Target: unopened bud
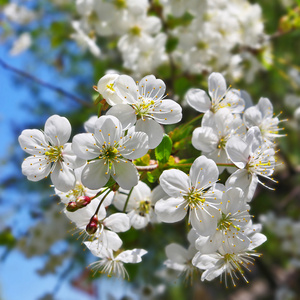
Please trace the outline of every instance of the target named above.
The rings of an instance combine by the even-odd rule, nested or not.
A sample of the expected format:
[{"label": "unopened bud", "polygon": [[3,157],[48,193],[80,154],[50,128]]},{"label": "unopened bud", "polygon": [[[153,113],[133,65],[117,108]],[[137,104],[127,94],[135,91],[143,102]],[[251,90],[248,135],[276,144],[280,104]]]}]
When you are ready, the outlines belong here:
[{"label": "unopened bud", "polygon": [[87,196],[81,196],[77,198],[76,203],[78,208],[80,208],[84,207],[90,203],[91,202],[91,198]]},{"label": "unopened bud", "polygon": [[91,235],[95,233],[97,231],[98,227],[98,219],[97,215],[94,215],[90,220],[89,224],[86,227],[86,232]]},{"label": "unopened bud", "polygon": [[69,202],[66,208],[67,211],[72,212],[76,212],[74,211],[78,210],[78,207],[76,202],[72,201],[70,202]]}]

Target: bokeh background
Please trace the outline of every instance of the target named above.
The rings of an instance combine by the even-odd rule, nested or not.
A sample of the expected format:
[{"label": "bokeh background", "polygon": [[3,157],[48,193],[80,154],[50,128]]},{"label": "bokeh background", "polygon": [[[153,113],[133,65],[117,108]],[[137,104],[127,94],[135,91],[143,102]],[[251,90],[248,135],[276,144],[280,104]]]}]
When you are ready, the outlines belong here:
[{"label": "bokeh background", "polygon": [[[210,71],[222,72],[232,86],[248,92],[254,104],[263,96],[269,98],[274,106],[274,112],[287,121],[281,123],[287,136],[278,139],[278,166],[274,176],[279,183],[272,186],[275,192],[259,186],[250,207],[255,221],[263,223],[263,232],[269,240],[257,250],[263,255],[246,275],[250,283],[239,282],[237,287],[226,287],[217,280],[210,282],[200,282],[200,275],[194,279],[193,284],[187,284],[163,267],[163,262],[166,258],[164,248],[169,242],[187,243],[184,224],[162,224],[151,226],[139,231],[131,230],[121,236],[128,248],[141,247],[150,251],[141,264],[128,268],[131,278],[129,282],[104,276],[93,276],[85,267],[96,259],[85,248],[74,231],[74,227],[61,212],[63,208],[48,181],[30,182],[22,175],[20,166],[25,156],[16,140],[24,128],[43,128],[45,120],[54,113],[67,117],[72,125],[72,135],[83,131],[83,123],[92,115],[97,114],[99,106],[94,103],[98,95],[92,88],[108,70],[114,70],[140,78],[149,71],[140,67],[138,73],[130,64],[124,65],[126,58],[117,46],[120,35],[100,36],[92,30],[85,31],[83,36],[74,38],[75,30],[71,20],[80,20],[84,17],[74,1],[26,0],[14,1],[0,0],[0,208],[0,299],[9,300],[26,299],[31,300],[154,299],[300,299],[300,84],[300,1],[276,0],[249,1],[253,5],[259,5],[268,45],[246,49],[236,48],[230,50],[232,56],[244,51],[251,54],[251,60],[242,61],[238,77],[232,75],[234,68],[218,67],[211,60],[209,68],[204,68],[196,74],[183,67],[176,55],[172,56],[179,44],[176,35],[172,35],[172,30],[189,24],[193,18],[188,11],[181,13],[171,10],[170,17],[161,13],[164,1],[149,1],[148,15],[160,17],[164,22],[160,31],[167,34],[166,43],[163,47],[166,57],[159,66],[152,66],[151,73],[165,81],[169,95],[184,106],[184,123],[198,114],[184,105],[184,96],[187,90],[192,87],[207,89],[207,77]],[[181,156],[190,155],[191,145],[186,143],[187,150],[180,151]],[[176,7],[181,7],[183,1],[177,1]],[[114,1],[119,4],[127,1]],[[201,6],[202,0],[195,4]]]}]

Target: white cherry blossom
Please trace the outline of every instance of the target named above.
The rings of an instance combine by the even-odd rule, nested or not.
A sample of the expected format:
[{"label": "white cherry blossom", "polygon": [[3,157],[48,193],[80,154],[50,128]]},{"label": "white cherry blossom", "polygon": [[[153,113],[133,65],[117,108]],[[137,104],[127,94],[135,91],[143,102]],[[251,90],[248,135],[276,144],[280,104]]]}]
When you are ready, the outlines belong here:
[{"label": "white cherry blossom", "polygon": [[100,271],[98,272],[104,273],[110,276],[122,277],[124,279],[129,277],[128,273],[124,267],[124,263],[140,263],[142,260],[142,256],[148,252],[143,249],[137,249],[127,250],[122,252],[115,256],[112,250],[103,248],[99,249],[97,244],[97,240],[92,242],[85,242],[85,244],[90,251],[91,251],[93,255],[100,258],[100,260],[95,262],[90,265],[95,272]]},{"label": "white cherry blossom", "polygon": [[29,181],[38,181],[46,177],[51,173],[51,180],[57,189],[63,192],[67,192],[75,187],[76,179],[73,169],[83,165],[85,161],[75,156],[71,148],[71,143],[67,143],[68,140],[71,134],[71,126],[69,122],[65,117],[61,117],[57,115],[53,115],[46,120],[44,131],[42,131],[35,129],[24,129],[18,139],[23,150],[32,156],[27,157],[22,164],[22,171]]},{"label": "white cherry blossom", "polygon": [[219,173],[216,164],[210,159],[208,159],[204,156],[199,156],[194,162],[191,167],[189,176],[183,172],[177,169],[165,170],[160,177],[161,188],[171,197],[165,200],[163,199],[158,201],[155,206],[155,211],[161,221],[169,223],[180,221],[189,213],[189,221],[194,229],[200,234],[206,236],[212,234],[217,229],[217,216],[219,213],[218,206],[221,199],[221,192],[213,187],[217,181]]},{"label": "white cherry blossom", "polygon": [[239,169],[229,177],[226,183],[227,186],[236,186],[241,188],[245,193],[247,201],[251,201],[258,183],[266,185],[259,180],[258,176],[260,176],[268,179],[274,181],[270,176],[273,174],[275,166],[275,159],[274,157],[275,153],[274,149],[269,147],[262,139],[261,133],[258,127],[254,126],[249,129],[244,139],[236,136],[229,139],[226,145],[226,151],[229,158]]},{"label": "white cherry blossom", "polygon": [[262,136],[265,142],[266,142],[270,145],[272,145],[275,139],[275,138],[285,136],[285,134],[278,133],[283,129],[278,127],[279,123],[286,120],[279,121],[278,117],[273,117],[273,106],[268,98],[260,98],[260,99],[257,105],[248,108],[245,112],[243,116],[245,125],[249,128],[256,126],[260,129]]},{"label": "white cherry blossom", "polygon": [[213,73],[208,77],[208,81],[209,97],[204,90],[198,89],[191,89],[187,92],[186,97],[188,104],[196,110],[205,113],[211,111],[215,113],[222,108],[227,108],[233,113],[241,113],[244,109],[244,100],[240,97],[240,93],[236,90],[227,89],[226,82],[222,74],[218,73]]},{"label": "white cherry blossom", "polygon": [[218,220],[216,231],[211,235],[206,237],[200,236],[196,241],[195,246],[202,254],[207,253],[212,253],[218,250],[222,246],[225,251],[237,251],[242,248],[248,247],[251,241],[245,233],[246,227],[249,227],[250,222],[250,217],[249,212],[250,208],[248,204],[246,204],[243,191],[238,188],[228,188],[223,194],[222,201],[219,206],[221,214],[217,216]]},{"label": "white cherry blossom", "polygon": [[[161,186],[158,186],[151,191],[147,184],[141,181],[136,185],[133,189],[130,195],[126,208],[126,212],[127,212],[131,222],[131,224],[135,229],[139,229],[143,228],[147,226],[149,222],[154,223],[158,222],[156,215],[154,211],[154,206],[157,201],[168,195],[162,190]],[[113,205],[121,211],[123,211],[127,199],[130,191],[120,188],[116,193],[114,198]]]},{"label": "white cherry blossom", "polygon": [[[227,141],[233,136],[243,136],[246,131],[246,127],[245,127],[239,114],[232,114],[228,108],[224,108],[219,110],[214,114],[210,114],[210,118],[203,118],[202,126],[197,128],[193,131],[192,140],[192,144],[196,149],[201,150],[203,154],[212,159],[217,163],[226,164],[232,164],[226,153],[225,148]],[[234,167],[227,167],[218,166],[220,174],[225,168],[231,173],[237,169]]]},{"label": "white cherry blossom", "polygon": [[133,163],[129,160],[141,157],[147,153],[148,149],[148,138],[146,134],[142,132],[134,132],[129,135],[124,135],[122,126],[119,120],[113,116],[101,116],[95,123],[94,133],[84,133],[74,136],[72,146],[75,153],[82,158],[89,161],[83,170],[81,180],[84,185],[91,189],[97,189],[104,186],[112,175],[115,180],[122,188],[129,189],[138,183],[138,172]]},{"label": "white cherry blossom", "polygon": [[114,84],[114,88],[119,96],[122,98],[125,104],[114,105],[106,114],[116,116],[121,122],[124,129],[130,128],[131,126],[135,125],[135,130],[138,131],[145,132],[149,138],[149,148],[152,149],[158,146],[162,139],[163,135],[163,130],[160,124],[173,124],[179,122],[182,117],[182,111],[181,106],[174,101],[169,99],[164,99],[166,87],[163,81],[159,79],[156,79],[154,75],[145,76],[137,85],[135,82],[130,76],[124,75],[120,75],[116,80]]},{"label": "white cherry blossom", "polygon": [[230,277],[234,286],[236,286],[235,280],[241,276],[248,284],[248,281],[244,273],[243,267],[249,271],[249,264],[254,264],[255,257],[260,257],[260,254],[255,251],[254,249],[266,241],[266,237],[262,234],[258,232],[259,233],[251,233],[251,239],[252,243],[247,246],[236,251],[226,251],[222,246],[215,252],[208,254],[203,254],[199,251],[194,257],[192,261],[193,265],[200,269],[204,270],[204,271],[201,277],[202,281],[206,280],[210,281],[219,276],[220,276],[220,282],[222,282],[224,277],[226,288],[228,285],[228,281],[227,276],[231,276]]}]

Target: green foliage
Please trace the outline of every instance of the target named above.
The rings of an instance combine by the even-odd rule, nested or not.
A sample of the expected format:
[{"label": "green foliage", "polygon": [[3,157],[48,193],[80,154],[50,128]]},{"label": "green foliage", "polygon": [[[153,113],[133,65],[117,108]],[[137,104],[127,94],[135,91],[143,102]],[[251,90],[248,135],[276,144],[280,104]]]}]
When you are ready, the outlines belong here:
[{"label": "green foliage", "polygon": [[170,156],[172,151],[172,141],[170,137],[166,134],[165,133],[161,142],[155,149],[155,156],[159,163],[159,164],[163,164],[168,162]]}]

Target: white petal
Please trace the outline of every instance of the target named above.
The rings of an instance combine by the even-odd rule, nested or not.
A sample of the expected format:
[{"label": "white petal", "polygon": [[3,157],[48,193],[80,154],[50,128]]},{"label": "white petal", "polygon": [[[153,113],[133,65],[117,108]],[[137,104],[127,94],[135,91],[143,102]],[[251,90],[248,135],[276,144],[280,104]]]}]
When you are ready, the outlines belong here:
[{"label": "white petal", "polygon": [[160,185],[159,185],[153,189],[151,196],[151,203],[154,204],[159,200],[167,196],[167,195]]},{"label": "white petal", "polygon": [[119,260],[125,263],[138,263],[142,261],[141,257],[147,253],[147,251],[143,249],[133,249],[131,250],[127,250],[119,254],[115,259],[115,260]]},{"label": "white petal", "polygon": [[243,169],[247,163],[248,161],[249,153],[249,149],[248,144],[238,137],[234,136],[227,141],[225,150],[229,158],[238,168]]},{"label": "white petal", "polygon": [[37,156],[30,156],[25,159],[22,164],[22,173],[26,176],[28,180],[33,181],[38,181],[48,176],[50,172],[51,167],[51,163],[46,159],[45,160],[45,156],[39,156],[35,155]]},{"label": "white petal", "polygon": [[245,123],[248,129],[249,128],[254,126],[258,126],[260,125],[262,121],[262,117],[261,112],[256,108],[258,107],[249,107],[244,113],[243,118]]},{"label": "white petal", "polygon": [[83,134],[78,134],[73,137],[72,144],[72,149],[75,154],[79,157],[86,160],[92,159],[98,157],[100,154],[100,149],[98,145],[97,147],[96,141],[92,133],[81,133]]},{"label": "white petal", "polygon": [[258,179],[256,175],[253,175],[249,174],[247,170],[241,169],[235,172],[227,179],[226,183],[226,187],[237,187],[241,188],[244,192],[245,197],[248,202],[252,200],[255,191],[258,183]]},{"label": "white petal", "polygon": [[103,230],[101,234],[99,235],[98,236],[98,241],[100,245],[98,246],[102,247],[101,246],[105,248],[111,249],[115,251],[116,251],[121,247],[123,243],[119,236],[114,232],[109,230]]},{"label": "white petal", "polygon": [[262,146],[263,142],[260,129],[256,126],[252,127],[248,130],[248,131],[245,138],[245,141],[249,147],[250,152],[250,156],[252,154],[258,149]]},{"label": "white petal", "polygon": [[272,118],[273,116],[273,106],[269,99],[261,97],[259,100],[258,105],[257,103],[257,108],[261,111],[263,119],[264,118]]},{"label": "white petal", "polygon": [[121,155],[128,159],[134,159],[139,158],[143,156],[147,153],[149,148],[148,137],[146,133],[142,132],[138,131],[140,132],[134,132],[130,134],[129,133],[120,141],[120,145],[118,149],[120,151]]},{"label": "white petal", "polygon": [[130,229],[130,222],[129,218],[126,214],[122,213],[114,213],[104,220],[104,222],[105,226],[115,232],[124,232]]},{"label": "white petal", "polygon": [[200,89],[191,89],[187,92],[186,96],[187,102],[191,107],[200,112],[204,112],[209,111],[211,107],[211,103],[210,99],[206,93],[206,92]]},{"label": "white petal", "polygon": [[139,119],[137,122],[135,129],[136,131],[140,131],[146,133],[148,137],[149,141],[149,149],[153,149],[155,148],[159,145],[162,140],[164,132],[163,127],[153,120],[148,118],[143,118],[145,119]]},{"label": "white petal", "polygon": [[94,131],[95,123],[98,118],[98,116],[94,115],[95,116],[91,116],[85,123],[84,121],[84,128],[87,133],[94,133]]},{"label": "white petal", "polygon": [[47,120],[45,124],[44,131],[45,135],[50,138],[50,139],[52,146],[57,146],[65,144],[69,140],[71,133],[71,126],[69,122],[65,117],[61,117],[57,115],[54,115],[47,119]]},{"label": "white petal", "polygon": [[72,144],[70,143],[68,143],[63,146],[62,155],[64,162],[70,167],[74,169],[83,166],[86,162],[86,160],[78,157],[79,156],[76,156],[72,149]]},{"label": "white petal", "polygon": [[132,107],[127,104],[117,104],[109,109],[106,114],[107,115],[111,115],[116,117],[121,122],[123,130],[126,130],[131,127],[136,123],[136,118],[135,111]]},{"label": "white petal", "polygon": [[213,234],[216,231],[218,218],[219,211],[215,208],[210,206],[206,206],[205,210],[199,209],[193,209],[190,213],[190,218],[192,227],[194,228],[199,235],[206,236]]},{"label": "white petal", "polygon": [[213,183],[217,181],[218,180],[219,172],[217,167],[214,161],[205,157],[206,156],[199,156],[193,163],[190,170],[190,176],[192,184],[196,189],[206,188],[213,185]]},{"label": "white petal", "polygon": [[214,151],[217,147],[219,142],[219,138],[217,134],[216,136],[215,130],[209,127],[198,127],[193,131],[192,138],[192,145],[198,150],[206,152],[210,152]]},{"label": "white petal", "polygon": [[235,90],[233,89],[228,91],[225,98],[222,102],[223,105],[229,108],[232,113],[242,113],[245,107],[245,103],[243,99],[241,98],[240,93],[238,90]]},{"label": "white petal", "polygon": [[155,212],[159,218],[162,222],[171,223],[177,222],[181,220],[185,217],[187,211],[183,208],[185,207],[185,202],[183,198],[170,198],[166,200],[159,200],[155,205]]},{"label": "white petal", "polygon": [[116,141],[119,141],[122,134],[122,126],[120,122],[116,117],[112,116],[108,116],[104,115],[99,118],[98,119],[95,123],[95,130],[94,135],[99,145],[109,144],[114,145]]},{"label": "white petal", "polygon": [[76,180],[75,175],[73,169],[69,168],[65,163],[61,162],[57,162],[53,171],[51,174],[51,180],[55,187],[59,190],[63,192],[66,192],[73,189],[75,186]]},{"label": "white petal", "polygon": [[49,147],[48,146],[48,142],[45,139],[45,137],[43,133],[39,130],[35,129],[26,129],[25,131],[24,129],[18,139],[20,145],[23,150],[28,153],[32,155],[38,155],[45,152],[45,148]]},{"label": "white petal", "polygon": [[144,19],[144,30],[149,34],[155,34],[159,32],[161,28],[161,22],[160,18],[153,16],[149,16]]},{"label": "white petal", "polygon": [[183,172],[179,170],[175,169],[170,169],[172,170],[165,170],[159,178],[160,184],[163,189],[169,196],[176,197],[180,197],[182,193],[185,194],[189,192],[189,188],[191,187],[191,183],[189,177]]},{"label": "white petal", "polygon": [[167,245],[165,249],[166,255],[171,261],[176,262],[182,264],[186,264],[189,259],[187,251],[187,249],[186,249],[180,245],[175,243],[174,243]]},{"label": "white petal", "polygon": [[173,100],[165,99],[166,100],[161,100],[161,102],[156,103],[151,115],[154,119],[156,121],[161,124],[174,124],[179,122],[182,118],[182,109],[180,105],[174,101]]},{"label": "white petal", "polygon": [[127,215],[129,216],[132,227],[138,230],[144,228],[148,225],[149,221],[149,216],[145,215],[146,216],[140,216],[137,211],[133,210]]},{"label": "white petal", "polygon": [[134,186],[137,185],[139,176],[138,172],[134,164],[128,161],[119,160],[118,162],[113,162],[112,170],[114,167],[115,173],[112,174],[112,176],[119,185],[124,189],[130,189]]},{"label": "white petal", "polygon": [[208,83],[209,93],[213,100],[214,99],[220,99],[225,95],[226,91],[226,82],[222,74],[213,72],[208,79]]},{"label": "white petal", "polygon": [[114,84],[114,88],[116,91],[118,95],[123,101],[125,103],[131,104],[135,104],[137,102],[138,92],[138,88],[136,84],[132,78],[130,76],[126,75],[120,75],[116,80]]},{"label": "white petal", "polygon": [[204,270],[215,266],[219,259],[219,255],[215,254],[202,254],[199,252],[198,252],[193,259],[192,262],[193,265],[200,269],[204,269]]},{"label": "white petal", "polygon": [[215,235],[211,235],[209,236],[199,236],[195,243],[195,247],[203,254],[208,254],[216,252],[216,251],[220,246],[221,241]]},{"label": "white petal", "polygon": [[107,165],[104,165],[104,161],[102,160],[96,160],[91,162],[85,166],[82,172],[81,180],[84,186],[85,186],[91,189],[98,189],[102,187],[106,184],[109,179],[110,175],[109,169]]},{"label": "white petal", "polygon": [[147,98],[158,99],[162,98],[164,96],[166,89],[165,83],[160,79],[156,79],[154,75],[148,75],[141,79],[141,80],[138,85],[139,89],[139,94],[142,96],[147,96]]},{"label": "white petal", "polygon": [[[112,106],[123,103],[123,101],[118,95],[115,90],[113,85],[114,85],[115,80],[120,76],[117,74],[107,74],[101,78],[98,82],[97,87],[98,91],[105,99],[108,104]],[[103,3],[104,7],[105,3]]]}]

